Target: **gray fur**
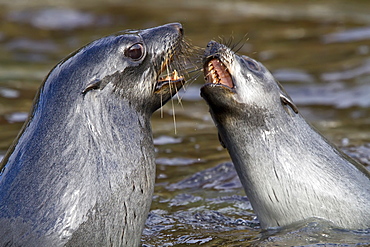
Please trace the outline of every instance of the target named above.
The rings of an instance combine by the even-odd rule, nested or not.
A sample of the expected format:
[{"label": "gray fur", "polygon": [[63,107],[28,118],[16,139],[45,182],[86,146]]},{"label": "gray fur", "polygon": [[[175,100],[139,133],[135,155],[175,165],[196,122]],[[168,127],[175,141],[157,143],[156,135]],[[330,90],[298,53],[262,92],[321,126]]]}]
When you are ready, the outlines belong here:
[{"label": "gray fur", "polygon": [[[173,96],[154,91],[155,86],[162,61],[182,41],[181,24],[169,24],[161,27],[133,32],[123,32],[97,40],[79,50],[57,65],[49,74],[36,97],[32,113],[15,143],[3,161],[3,169],[0,179],[0,246],[138,246],[144,225],[151,203],[155,177],[154,150],[150,122],[151,114]],[[124,51],[138,41],[145,46],[145,55],[139,60],[135,61],[125,56]],[[92,87],[92,82],[99,82],[97,86]]]},{"label": "gray fur", "polygon": [[285,226],[295,222],[315,217],[331,221],[334,225],[349,229],[370,228],[370,174],[364,167],[345,155],[309,125],[299,113],[293,102],[279,84],[261,63],[253,61],[258,70],[249,69],[247,62],[251,58],[236,55],[228,48],[215,42],[210,42],[205,54],[206,60],[215,57],[219,58],[228,68],[235,86],[232,90],[221,85],[207,84],[201,89],[201,94],[210,106],[210,111],[218,130],[222,141],[226,146],[233,161],[246,193],[261,224],[262,228]]}]

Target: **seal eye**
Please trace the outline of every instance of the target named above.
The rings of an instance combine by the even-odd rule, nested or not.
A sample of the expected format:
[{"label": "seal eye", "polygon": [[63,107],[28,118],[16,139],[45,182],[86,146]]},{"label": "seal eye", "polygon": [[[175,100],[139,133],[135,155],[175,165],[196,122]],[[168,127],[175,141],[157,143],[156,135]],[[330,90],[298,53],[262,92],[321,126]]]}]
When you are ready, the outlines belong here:
[{"label": "seal eye", "polygon": [[141,59],[144,53],[144,48],[142,44],[138,43],[137,43],[129,47],[125,52],[125,56],[126,56],[134,60],[138,60]]},{"label": "seal eye", "polygon": [[243,56],[244,61],[245,61],[247,66],[249,69],[257,72],[261,70],[261,68],[259,64],[259,63],[248,57],[243,55],[242,58]]}]

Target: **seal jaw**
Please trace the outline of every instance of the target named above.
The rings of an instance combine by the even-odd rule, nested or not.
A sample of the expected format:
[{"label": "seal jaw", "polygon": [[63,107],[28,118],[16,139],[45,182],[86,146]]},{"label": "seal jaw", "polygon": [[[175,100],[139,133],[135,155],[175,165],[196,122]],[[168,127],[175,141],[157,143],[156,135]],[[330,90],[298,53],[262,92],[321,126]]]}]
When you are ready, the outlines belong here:
[{"label": "seal jaw", "polygon": [[218,112],[223,111],[231,105],[234,106],[235,100],[234,96],[236,93],[236,87],[234,83],[233,77],[230,72],[230,66],[228,58],[227,60],[228,55],[224,47],[216,42],[212,41],[208,45],[205,53],[205,57],[203,67],[204,77],[205,81],[205,85],[201,89],[201,97],[203,97],[211,107],[217,109]]},{"label": "seal jaw", "polygon": [[[176,33],[178,33],[177,41],[175,41],[171,48],[168,50],[166,55],[164,56],[162,61],[157,72],[157,78],[156,82],[154,86],[154,93],[162,93],[168,89],[174,88],[176,93],[184,84],[185,80],[184,75],[179,75],[178,71],[174,68],[180,69],[181,72],[181,68],[178,67],[179,57],[183,56],[184,51],[183,31],[181,24],[174,23],[176,24],[168,24],[174,28]],[[170,95],[172,97],[175,93]]]},{"label": "seal jaw", "polygon": [[164,71],[168,71],[168,62],[164,62],[161,67],[161,69],[158,73],[157,72],[158,76],[154,89],[154,93],[157,95],[161,95],[160,98],[161,104],[165,103],[168,99],[175,95],[182,87],[185,83],[185,79],[184,76],[179,75],[179,74],[175,68],[172,73],[166,74],[164,74]]},{"label": "seal jaw", "polygon": [[[155,86],[155,91],[159,91],[164,87],[170,87],[174,84],[177,89],[177,86],[175,85],[181,84],[181,86],[185,83],[185,79],[183,76],[179,76],[179,75],[176,69],[174,69],[172,73],[163,76],[159,76],[159,77]],[[164,71],[161,71],[161,72],[157,74],[160,74]]]},{"label": "seal jaw", "polygon": [[231,74],[229,72],[228,68],[220,59],[216,58],[212,58],[208,59],[204,65],[204,69],[205,79],[206,83],[210,84],[214,84],[226,87],[230,89],[234,89],[235,86],[233,82]]}]

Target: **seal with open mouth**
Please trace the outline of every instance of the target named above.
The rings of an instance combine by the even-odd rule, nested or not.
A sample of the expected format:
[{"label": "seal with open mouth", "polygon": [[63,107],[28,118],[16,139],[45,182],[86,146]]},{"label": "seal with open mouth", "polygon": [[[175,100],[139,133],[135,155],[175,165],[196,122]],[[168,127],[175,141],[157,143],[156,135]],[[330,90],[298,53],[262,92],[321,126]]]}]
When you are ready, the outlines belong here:
[{"label": "seal with open mouth", "polygon": [[181,63],[181,59],[185,57],[184,51],[183,30],[181,24],[176,23],[138,31],[125,31],[95,41],[80,49],[56,65],[46,78],[36,97],[32,112],[18,137],[3,160],[0,181],[0,246],[138,246],[144,225],[151,203],[155,177],[154,149],[150,121],[151,114],[170,99],[184,83],[184,78],[178,74],[173,65]]},{"label": "seal with open mouth", "polygon": [[224,45],[211,41],[207,47],[204,58],[204,71],[206,83],[201,89],[201,95],[209,105],[211,114],[218,130],[221,143],[227,148],[246,193],[259,220],[262,228],[285,226],[292,223],[314,217],[320,218],[330,221],[337,226],[349,229],[370,228],[370,174],[364,167],[348,157],[331,144],[308,124],[300,114],[297,108],[282,87],[262,64],[246,56],[239,56]]}]

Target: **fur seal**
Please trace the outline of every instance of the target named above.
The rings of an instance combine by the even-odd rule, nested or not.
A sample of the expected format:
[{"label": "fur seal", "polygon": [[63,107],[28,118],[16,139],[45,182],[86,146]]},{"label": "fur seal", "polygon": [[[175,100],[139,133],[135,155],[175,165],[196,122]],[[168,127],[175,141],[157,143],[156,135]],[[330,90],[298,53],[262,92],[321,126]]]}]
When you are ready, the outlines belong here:
[{"label": "fur seal", "polygon": [[160,76],[163,71],[171,72],[179,58],[185,58],[182,26],[178,22],[158,27],[135,31],[124,31],[95,41],[80,49],[56,65],[47,76],[36,97],[30,117],[4,159],[0,180],[0,246],[138,246],[151,203],[155,177],[154,149],[150,121],[151,114],[167,101],[182,87],[184,80],[175,69],[164,78]]},{"label": "fur seal", "polygon": [[298,109],[282,87],[262,64],[246,56],[240,56],[224,45],[211,41],[207,46],[204,57],[204,71],[206,83],[201,89],[201,95],[210,107],[210,112],[217,128],[221,142],[228,150],[247,195],[258,218],[262,228],[280,227],[311,218],[320,218],[331,222],[336,226],[349,229],[361,229],[370,227],[370,174],[366,169],[343,153],[310,126],[300,114]]}]

